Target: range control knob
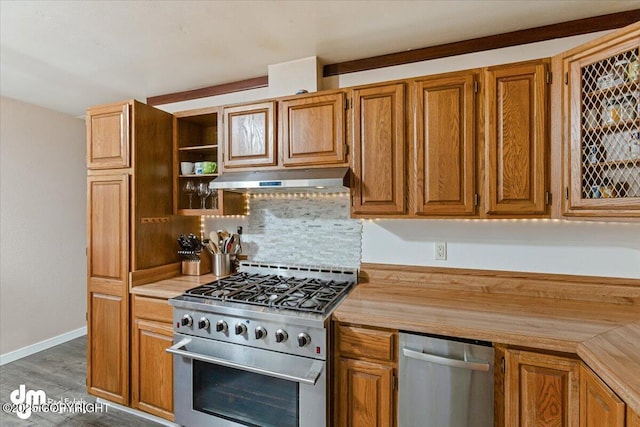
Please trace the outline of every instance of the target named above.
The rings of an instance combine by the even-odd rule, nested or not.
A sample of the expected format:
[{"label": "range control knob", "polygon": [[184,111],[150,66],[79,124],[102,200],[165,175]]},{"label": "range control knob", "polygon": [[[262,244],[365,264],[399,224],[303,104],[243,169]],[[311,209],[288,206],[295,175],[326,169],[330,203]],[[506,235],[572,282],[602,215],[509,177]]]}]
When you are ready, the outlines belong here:
[{"label": "range control knob", "polygon": [[198,329],[204,329],[208,330],[210,326],[210,324],[209,320],[205,317],[201,317],[198,322]]},{"label": "range control knob", "polygon": [[185,314],[181,319],[181,325],[191,327],[193,323],[193,319],[192,318],[189,314]]},{"label": "range control knob", "polygon": [[223,320],[220,320],[216,322],[215,328],[216,332],[220,332],[225,333],[227,332],[228,327],[227,323]]},{"label": "range control knob", "polygon": [[242,335],[246,334],[247,330],[247,328],[245,324],[241,323],[237,323],[235,326],[235,334],[238,335]]},{"label": "range control knob", "polygon": [[277,343],[285,342],[288,338],[288,335],[286,331],[282,329],[278,329],[275,334],[275,338]]},{"label": "range control knob", "polygon": [[255,328],[255,339],[262,339],[266,337],[267,335],[267,330],[261,326],[259,326]]},{"label": "range control knob", "polygon": [[303,332],[303,333],[298,334],[298,345],[299,347],[303,347],[311,343],[311,338],[308,334]]}]

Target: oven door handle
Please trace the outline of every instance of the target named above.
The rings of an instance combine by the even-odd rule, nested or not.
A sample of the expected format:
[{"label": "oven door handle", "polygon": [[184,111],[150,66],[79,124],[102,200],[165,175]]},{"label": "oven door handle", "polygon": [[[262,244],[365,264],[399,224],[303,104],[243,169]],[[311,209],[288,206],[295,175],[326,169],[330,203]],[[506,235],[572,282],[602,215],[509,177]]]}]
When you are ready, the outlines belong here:
[{"label": "oven door handle", "polygon": [[297,376],[275,371],[265,369],[235,362],[221,358],[200,354],[185,350],[186,345],[191,342],[191,338],[185,338],[172,346],[166,349],[166,351],[175,355],[214,364],[237,369],[258,374],[264,375],[304,384],[315,385],[322,372],[324,365],[324,361],[314,361],[304,377]]}]

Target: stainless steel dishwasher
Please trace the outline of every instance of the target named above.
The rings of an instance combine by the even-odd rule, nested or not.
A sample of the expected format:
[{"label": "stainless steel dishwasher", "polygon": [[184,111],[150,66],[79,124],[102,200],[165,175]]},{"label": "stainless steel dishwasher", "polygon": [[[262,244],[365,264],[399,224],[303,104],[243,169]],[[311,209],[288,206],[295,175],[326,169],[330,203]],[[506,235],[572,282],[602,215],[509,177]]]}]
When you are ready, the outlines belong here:
[{"label": "stainless steel dishwasher", "polygon": [[462,340],[447,337],[420,335],[400,332],[399,337],[399,372],[398,423],[399,427],[493,427],[493,380],[494,350],[490,343],[480,341]]}]

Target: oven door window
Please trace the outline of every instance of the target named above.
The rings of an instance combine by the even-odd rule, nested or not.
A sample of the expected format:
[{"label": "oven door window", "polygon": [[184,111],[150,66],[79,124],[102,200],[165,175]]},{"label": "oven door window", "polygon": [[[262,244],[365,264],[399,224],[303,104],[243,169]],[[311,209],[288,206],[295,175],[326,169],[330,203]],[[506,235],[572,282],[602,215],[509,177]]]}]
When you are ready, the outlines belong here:
[{"label": "oven door window", "polygon": [[299,423],[299,383],[204,362],[193,360],[193,409],[249,426],[272,427],[297,427]]}]

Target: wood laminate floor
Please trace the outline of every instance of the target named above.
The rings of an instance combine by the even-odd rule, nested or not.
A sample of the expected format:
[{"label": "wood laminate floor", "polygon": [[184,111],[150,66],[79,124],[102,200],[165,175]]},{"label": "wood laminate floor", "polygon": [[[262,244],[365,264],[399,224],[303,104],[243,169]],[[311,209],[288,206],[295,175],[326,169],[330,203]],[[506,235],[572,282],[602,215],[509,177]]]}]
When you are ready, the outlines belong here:
[{"label": "wood laminate floor", "polygon": [[[86,374],[86,336],[84,336],[10,363],[0,366],[0,401],[3,405],[10,402],[10,393],[24,383],[27,390],[43,390],[49,399],[57,401],[61,399],[78,400],[95,403],[96,398],[87,394],[85,382]],[[34,413],[26,420],[22,420],[14,413],[8,413],[0,409],[0,426],[5,427],[40,426],[44,427],[57,426],[121,426],[126,427],[159,426],[159,424],[110,407],[106,412],[86,413]]]}]

